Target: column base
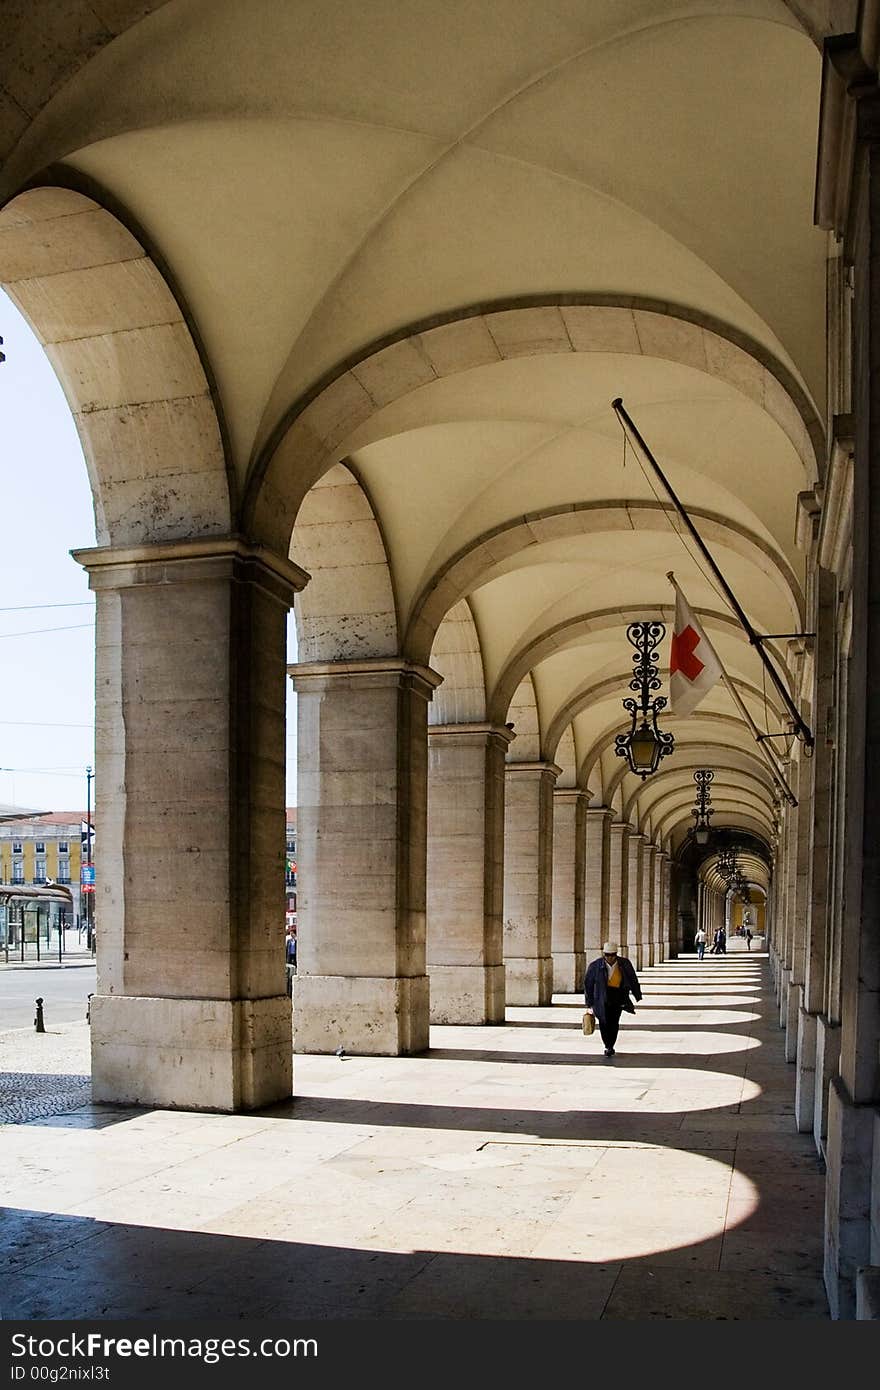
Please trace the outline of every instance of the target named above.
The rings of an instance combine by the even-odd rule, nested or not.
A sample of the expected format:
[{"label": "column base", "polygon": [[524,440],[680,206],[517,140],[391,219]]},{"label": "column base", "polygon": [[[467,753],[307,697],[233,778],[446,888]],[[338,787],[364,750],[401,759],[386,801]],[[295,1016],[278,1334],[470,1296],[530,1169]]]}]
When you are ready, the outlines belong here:
[{"label": "column base", "polygon": [[291,1097],[293,1086],[290,999],[285,995],[251,1000],[179,999],[95,994],[90,1003],[93,1102],[120,1103],[227,1112],[256,1109]]},{"label": "column base", "polygon": [[[795,1114],[797,1131],[801,1133],[810,1133],[813,1128],[815,1110],[816,1070],[816,1016],[799,1006],[795,1087]],[[798,993],[803,998],[803,990],[799,988]]]},{"label": "column base", "polygon": [[816,1081],[813,1132],[817,1149],[825,1159],[827,1146],[829,1087],[832,1077],[838,1074],[841,1040],[841,1030],[839,1025],[831,1023],[823,1014],[817,1018],[816,1050]]},{"label": "column base", "polygon": [[348,1054],[389,1056],[410,1055],[426,1051],[429,1045],[429,981],[427,976],[409,977],[366,977],[297,975],[293,982],[294,1051],[302,1053],[334,1053],[341,1045]]},{"label": "column base", "polygon": [[880,1267],[872,1266],[861,1269],[857,1272],[856,1287],[856,1320],[880,1320]]},{"label": "column base", "polygon": [[791,977],[791,970],[787,967],[780,967],[777,992],[779,1025],[782,1029],[787,1029],[788,1015],[788,1005]]},{"label": "column base", "polygon": [[434,1024],[478,1025],[503,1023],[505,1015],[505,965],[487,966],[444,965],[430,964],[428,968],[430,985],[430,1021]]},{"label": "column base", "polygon": [[799,1019],[800,1007],[802,996],[802,985],[790,980],[787,995],[787,1009],[784,1021],[785,1033],[785,1060],[790,1063],[794,1063],[797,1058]]},{"label": "column base", "polygon": [[858,1271],[870,1265],[872,1152],[878,1123],[874,1107],[854,1105],[846,1093],[840,1077],[834,1077],[829,1088],[825,1232],[824,1280],[832,1317],[837,1320],[853,1320],[856,1315],[856,1283]]},{"label": "column base", "polygon": [[586,956],[584,952],[553,952],[552,956],[553,968],[553,993],[582,993],[586,966]]},{"label": "column base", "polygon": [[537,958],[505,957],[507,1006],[548,1006],[552,1003],[553,983],[553,960],[552,956]]}]

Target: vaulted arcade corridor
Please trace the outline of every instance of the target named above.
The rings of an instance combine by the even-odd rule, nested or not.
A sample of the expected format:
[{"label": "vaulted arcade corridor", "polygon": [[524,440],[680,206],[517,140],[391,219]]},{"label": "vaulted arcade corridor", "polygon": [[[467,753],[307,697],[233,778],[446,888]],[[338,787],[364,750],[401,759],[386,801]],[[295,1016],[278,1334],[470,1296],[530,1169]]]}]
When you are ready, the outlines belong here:
[{"label": "vaulted arcade corridor", "polygon": [[[536,1083],[534,1109],[591,1128],[553,1088],[595,1070],[531,1060],[560,1042],[585,968],[610,938],[647,978],[686,980],[696,932],[755,926],[765,951],[766,1054],[732,1023],[718,1074],[683,1024],[711,1098],[664,1062],[631,1087],[629,1061],[595,1078],[602,1124],[632,1110],[631,1149],[605,1145],[598,1165],[628,1162],[652,1192],[655,1149],[671,1148],[707,1224],[685,1236],[724,1279],[731,1250],[746,1250],[757,1158],[729,1177],[742,1137],[766,1134],[823,1167],[822,1273],[832,1318],[876,1317],[880,1306],[880,875],[877,871],[880,492],[880,295],[880,4],[875,0],[112,0],[19,5],[0,37],[0,283],[27,317],[58,374],[77,424],[94,499],[97,546],[75,552],[96,595],[97,988],[90,1008],[93,1101],[150,1108],[152,1117],[106,1125],[81,1142],[112,1145],[158,1124],[191,1155],[189,1135],[252,1135],[258,1174],[263,1133],[286,1137],[285,1164],[307,1166],[316,1085],[342,1065],[356,1107],[422,1106],[487,1066],[479,1114]],[[287,695],[297,695],[298,974],[289,998],[282,952]],[[626,747],[634,624],[658,637],[641,683],[653,679],[667,755],[648,770],[635,761],[636,714]],[[671,638],[681,593],[724,671],[695,705],[665,703],[680,665]],[[675,489],[674,505],[623,434],[611,402],[623,399]],[[436,1056],[433,1029],[464,1030],[463,1052],[524,1051],[527,1062]],[[603,1226],[577,1137],[574,1171],[557,1190],[589,1205],[597,1244]],[[665,1114],[679,1136],[695,1133],[694,1105],[712,1114],[710,1155],[665,1145]],[[711,771],[712,821],[705,844],[696,837],[694,787]],[[787,1074],[787,1100],[750,1069],[770,1054]],[[719,977],[756,969],[731,957],[701,962]],[[678,1237],[658,1227],[650,1238],[659,1260]],[[299,651],[288,667],[287,620],[294,612]],[[245,1119],[291,1103],[292,1121]],[[648,1056],[665,1040],[663,1025],[645,1030]],[[759,1223],[785,1202],[771,1189]]]}]

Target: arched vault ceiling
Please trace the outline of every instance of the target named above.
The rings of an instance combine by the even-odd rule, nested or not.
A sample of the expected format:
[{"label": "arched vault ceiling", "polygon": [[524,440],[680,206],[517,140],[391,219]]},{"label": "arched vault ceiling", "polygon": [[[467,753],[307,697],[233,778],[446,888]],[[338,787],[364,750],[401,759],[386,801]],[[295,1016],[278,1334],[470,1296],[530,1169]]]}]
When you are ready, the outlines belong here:
[{"label": "arched vault ceiling", "polygon": [[[627,610],[641,607],[648,618],[672,592],[665,573],[673,569],[695,609],[710,605],[699,601],[707,593],[719,603],[659,511],[647,510],[636,519],[630,511],[612,507],[585,516],[581,532],[528,547],[496,563],[480,585],[466,587],[480,632],[485,634],[483,649],[488,684],[491,689],[521,645],[525,628],[533,630],[555,609],[560,600],[575,595],[582,613],[609,608],[616,603]],[[714,527],[694,512],[701,529],[712,541],[712,553],[758,631],[768,633],[800,631],[801,622],[798,596],[762,548],[747,546],[741,537]],[[753,682],[761,677],[758,657],[743,650],[738,635],[715,629],[721,660],[729,657]],[[625,656],[631,655],[622,622],[617,644]],[[581,518],[569,512],[558,518],[574,531]],[[547,660],[563,672],[567,663],[565,653]],[[605,632],[590,638],[590,644],[615,640]],[[450,598],[455,597],[456,574],[449,578]],[[430,603],[424,608],[434,622]],[[716,543],[721,534],[730,544]],[[633,529],[637,519],[645,529]]]},{"label": "arched vault ceiling", "polygon": [[823,400],[824,238],[811,219],[820,56],[783,0],[443,0],[247,0],[172,0],[99,50],[60,87],[22,135],[6,169],[1,197],[61,160],[130,210],[187,300],[220,391],[237,468],[243,473],[256,448],[304,391],[373,342],[464,306],[555,292],[630,295],[685,307],[749,336],[794,371],[815,400]]},{"label": "arched vault ceiling", "polygon": [[[381,513],[402,602],[406,607],[451,557],[510,516],[567,504],[617,498],[654,502],[658,482],[646,478],[630,450],[624,463],[622,433],[609,402],[621,394],[684,505],[719,513],[778,549],[799,575],[802,561],[794,546],[794,498],[814,481],[782,427],[753,399],[707,371],[654,356],[567,351],[485,364],[421,386],[377,412],[344,445]],[[410,544],[417,526],[419,547]]]},{"label": "arched vault ceiling", "polygon": [[[678,783],[671,777],[667,785],[665,773],[646,780],[659,782],[649,804],[635,803],[630,799],[624,806],[624,818],[641,827],[648,819],[658,823],[668,817],[671,812],[684,810],[689,817],[693,806],[693,784]],[[718,783],[717,809],[719,815],[726,807],[765,815],[772,814],[772,800],[767,791],[746,777],[720,770],[716,775]]]},{"label": "arched vault ceiling", "polygon": [[[619,701],[633,693],[629,690],[634,650],[625,639],[621,625],[614,634],[605,632],[603,641],[593,639],[579,647],[549,658],[534,669],[533,678],[540,706],[548,721],[546,729],[547,753],[552,756],[553,746],[562,729],[586,707],[593,714],[594,727],[598,727],[599,703],[604,697],[616,701],[619,720],[628,719]],[[747,708],[758,725],[774,732],[779,729],[782,716],[772,691],[765,706],[760,678],[756,683],[745,679],[739,669],[741,652],[757,665],[753,650],[741,641],[729,637],[716,643],[716,650]],[[719,683],[700,705],[700,709],[738,713],[727,687]],[[658,673],[668,696],[668,655],[671,642],[668,633],[659,650],[660,662]],[[578,732],[583,733],[587,726],[580,723]],[[499,719],[506,713],[499,710]]]},{"label": "arched vault ceiling", "polygon": [[[546,676],[545,665],[557,654],[574,657],[576,682],[581,685],[590,671],[594,682],[600,649],[605,652],[609,642],[614,645],[613,657],[631,649],[621,641],[621,634],[628,624],[650,618],[664,622],[669,630],[674,621],[674,604],[630,607],[619,606],[586,614],[576,612],[567,619],[527,631],[495,683],[488,716],[498,722],[503,721],[513,693],[526,671],[533,670],[542,686]],[[693,610],[748,704],[757,688],[756,681],[761,681],[762,717],[764,698],[763,668],[754,647],[744,645],[741,625],[735,616],[692,605]],[[765,647],[788,684],[793,684],[777,643],[766,643]],[[778,720],[784,717],[774,689],[771,683],[767,693],[767,705]]]},{"label": "arched vault ceiling", "polygon": [[[744,813],[735,821],[723,812],[713,822],[714,829],[720,829],[732,832],[745,832],[754,836],[761,842],[769,846],[773,835],[773,827],[765,821]],[[676,812],[665,819],[663,825],[656,827],[655,834],[663,839],[674,855],[683,847],[690,824],[685,813]]]}]

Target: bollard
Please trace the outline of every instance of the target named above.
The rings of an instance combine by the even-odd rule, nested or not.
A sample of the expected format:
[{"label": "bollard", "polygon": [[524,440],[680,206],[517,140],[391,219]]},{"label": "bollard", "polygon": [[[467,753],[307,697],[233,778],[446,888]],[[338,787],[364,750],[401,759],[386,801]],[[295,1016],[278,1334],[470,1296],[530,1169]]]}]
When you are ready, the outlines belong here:
[{"label": "bollard", "polygon": [[41,1033],[45,1033],[43,1010],[43,998],[39,996],[36,1000],[36,1014],[34,1024],[36,1032]]},{"label": "bollard", "polygon": [[90,1004],[93,997],[93,993],[89,993],[87,997],[87,1006],[85,1018],[86,1018],[86,1023],[90,1025]]}]

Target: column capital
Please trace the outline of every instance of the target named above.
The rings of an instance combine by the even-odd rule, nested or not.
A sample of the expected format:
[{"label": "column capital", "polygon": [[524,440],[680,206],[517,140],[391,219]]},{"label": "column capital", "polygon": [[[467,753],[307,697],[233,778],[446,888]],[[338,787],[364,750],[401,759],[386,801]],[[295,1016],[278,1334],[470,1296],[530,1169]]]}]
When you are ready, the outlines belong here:
[{"label": "column capital", "polygon": [[347,686],[375,687],[408,684],[430,700],[434,689],[441,684],[443,677],[432,669],[399,657],[383,657],[350,661],[313,662],[288,665],[287,670],[295,690],[300,694],[307,689],[322,690]]},{"label": "column capital", "polygon": [[505,765],[505,774],[550,773],[554,779],[560,775],[563,769],[554,763],[545,761],[508,761]]},{"label": "column capital", "polygon": [[633,834],[632,829],[628,822],[622,821],[612,821],[610,828],[611,832],[620,835],[622,838],[625,833],[629,835]]},{"label": "column capital", "polygon": [[456,724],[429,724],[427,730],[429,740],[439,737],[462,740],[487,740],[491,737],[498,739],[506,747],[514,740],[515,734],[504,725],[499,726],[488,722],[464,722]]},{"label": "column capital", "polygon": [[586,810],[586,815],[591,818],[598,819],[604,819],[611,823],[614,814],[611,808],[603,805],[594,807],[588,806]]},{"label": "column capital", "polygon": [[553,792],[554,801],[564,802],[569,801],[576,803],[586,797],[586,792],[579,788],[568,788],[554,787]]},{"label": "column capital", "polygon": [[311,576],[304,570],[264,546],[251,544],[240,537],[232,536],[123,547],[98,547],[73,550],[70,555],[88,571],[90,588],[95,591],[112,591],[141,586],[184,583],[230,578],[258,583],[290,607],[295,593],[304,589]]}]

